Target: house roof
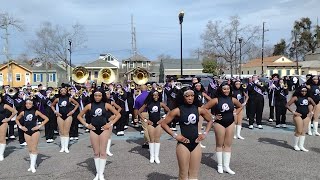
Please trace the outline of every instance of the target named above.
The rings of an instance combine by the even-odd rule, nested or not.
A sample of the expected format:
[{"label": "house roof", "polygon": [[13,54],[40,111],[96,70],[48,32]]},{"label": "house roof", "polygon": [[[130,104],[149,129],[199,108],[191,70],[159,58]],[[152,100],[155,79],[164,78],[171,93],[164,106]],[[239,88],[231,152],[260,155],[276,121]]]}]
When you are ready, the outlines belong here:
[{"label": "house roof", "polygon": [[[202,62],[197,59],[183,59],[183,64],[182,62],[183,68],[184,69],[203,69]],[[180,69],[181,67],[181,60],[179,59],[162,59],[164,67],[164,69]],[[160,61],[156,61],[159,63],[160,65]]]},{"label": "house roof", "polygon": [[307,61],[299,62],[299,64],[301,67],[302,68],[320,68],[320,64],[318,60],[313,60],[311,61]]},{"label": "house roof", "polygon": [[[281,56],[277,56],[265,57],[263,62],[264,66],[273,66],[271,67],[280,66],[294,66],[297,64],[294,62],[285,62],[283,63],[279,62],[275,63],[274,61],[278,60],[280,58],[285,56],[279,55]],[[261,66],[262,61],[261,58],[256,58],[258,59],[253,59],[242,65],[242,67],[248,67],[246,68],[253,67]]]},{"label": "house roof", "polygon": [[[17,62],[13,61],[12,60],[9,64],[16,64],[14,65],[18,66],[23,69],[29,72],[33,72],[32,71],[28,66],[24,66],[19,63],[19,65]],[[0,70],[1,70],[7,67],[8,63],[7,65],[7,63],[3,64],[2,64],[0,68]]]},{"label": "house roof", "polygon": [[99,67],[103,68],[104,67],[112,68],[116,68],[118,67],[114,65],[107,61],[103,59],[99,59],[97,60],[96,60],[92,62],[88,63],[84,65],[83,66],[87,68],[94,67]]},{"label": "house roof", "polygon": [[[44,63],[34,64],[36,65],[31,65],[25,62],[20,62],[22,63],[18,63],[20,64],[25,67],[26,67],[32,71],[35,72],[44,72],[46,71],[45,67],[45,64]],[[58,70],[64,70],[65,72],[65,69],[61,68],[61,67],[54,63],[55,64],[50,63],[52,64],[48,66],[48,70],[47,71],[50,72]],[[50,67],[51,65],[51,69]]]},{"label": "house roof", "polygon": [[137,54],[129,58],[124,60],[124,62],[131,61],[151,61],[149,59],[139,54]]}]

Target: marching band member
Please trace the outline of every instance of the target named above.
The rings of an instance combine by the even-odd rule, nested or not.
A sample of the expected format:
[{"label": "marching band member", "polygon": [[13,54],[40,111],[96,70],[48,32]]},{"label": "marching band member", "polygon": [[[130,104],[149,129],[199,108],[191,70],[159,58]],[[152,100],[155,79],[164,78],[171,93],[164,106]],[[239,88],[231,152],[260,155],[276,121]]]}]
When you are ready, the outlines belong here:
[{"label": "marching band member", "polygon": [[[218,87],[217,93],[217,97],[209,101],[203,108],[210,109],[215,106],[216,106],[215,110],[215,114],[217,119],[214,125],[214,129],[216,140],[216,152],[218,164],[218,173],[223,173],[224,170],[230,174],[235,174],[235,172],[231,170],[229,166],[230,162],[231,154],[231,148],[234,131],[234,116],[238,116],[242,109],[242,105],[236,98],[232,97],[232,93],[231,86],[225,82]],[[236,109],[236,112],[233,110]]]},{"label": "marching band member", "polygon": [[[178,107],[169,112],[161,124],[162,128],[170,135],[178,141],[176,148],[176,155],[178,160],[179,170],[179,180],[193,179],[197,179],[198,177],[201,159],[202,156],[201,147],[197,144],[205,138],[209,131],[213,123],[212,118],[209,112],[203,108],[199,107],[199,103],[198,99],[194,97],[195,95],[194,91],[189,87],[185,87],[180,90],[177,97],[177,101]],[[168,125],[174,118],[178,118],[181,131],[181,135],[179,135],[170,129]],[[199,116],[203,116],[206,121],[208,121],[207,126],[203,134],[199,134],[198,131]]]},{"label": "marching band member", "polygon": [[[16,110],[7,104],[6,104],[4,99],[3,94],[0,94],[0,161],[3,161],[4,157],[4,153],[6,145],[6,134],[8,126],[8,122],[17,114],[17,110]],[[11,114],[7,119],[6,115],[8,112],[8,110]]]},{"label": "marching band member", "polygon": [[[232,90],[232,96],[238,100],[242,105],[242,106],[246,106],[247,103],[249,98],[248,94],[246,92],[246,85],[242,84],[240,79],[239,81],[239,79],[234,82]],[[241,109],[241,110],[236,117],[235,115],[235,128],[234,139],[243,139],[241,140],[245,139],[240,135],[242,127],[243,111],[243,109]]]},{"label": "marching band member", "polygon": [[[5,89],[6,93],[7,92],[4,96],[4,103],[15,109],[14,105],[15,101],[14,100],[17,96],[17,90],[14,88],[9,88],[9,86],[6,86]],[[13,116],[8,123],[8,130],[7,135],[9,139],[15,139],[14,131],[15,119],[16,116]],[[11,116],[9,115],[11,114],[7,114],[7,117]]]},{"label": "marching band member", "polygon": [[263,85],[259,80],[257,75],[253,75],[252,77],[252,81],[254,81],[248,85],[247,90],[248,88],[249,102],[249,106],[250,111],[249,118],[249,129],[253,129],[254,117],[256,117],[256,122],[258,126],[259,129],[263,129],[262,124],[262,116],[264,105],[264,89]]},{"label": "marching band member", "polygon": [[[122,109],[119,105],[117,105],[111,97],[110,91],[106,91],[105,94],[106,92],[106,103],[110,104],[112,106],[120,113]],[[107,143],[106,152],[108,156],[112,156],[114,155],[110,152],[111,146],[111,136],[110,136]],[[109,121],[113,119],[116,116],[112,115],[110,119],[109,117]]]},{"label": "marching band member", "polygon": [[[305,138],[305,134],[307,130],[307,128],[313,114],[314,110],[316,110],[316,103],[309,96],[307,92],[308,90],[306,86],[300,86],[302,87],[296,89],[292,97],[288,103],[287,103],[286,107],[289,111],[293,113],[293,119],[295,123],[294,123],[296,127],[294,137],[294,150],[308,152],[308,150],[304,148]],[[292,110],[290,107],[294,102],[296,106],[296,111]],[[313,108],[309,105],[312,104]]]},{"label": "marching band member", "polygon": [[[250,99],[249,99],[246,105],[246,118],[248,122],[249,120],[250,108],[249,104],[252,104],[248,102],[250,102]],[[249,77],[248,79],[248,83],[246,85],[247,88],[251,83],[252,85],[252,77]],[[248,95],[248,90],[247,93]]]},{"label": "marching band member", "polygon": [[[109,103],[105,103],[106,99],[105,93],[98,89],[93,92],[93,97],[90,104],[86,105],[82,111],[79,114],[77,118],[81,123],[91,130],[90,133],[90,138],[94,153],[94,160],[97,173],[94,180],[101,179],[99,180],[104,180],[104,173],[106,162],[106,151],[107,141],[109,138],[112,131],[112,127],[114,123],[115,123],[119,120],[121,116],[119,112],[114,109]],[[91,118],[91,124],[87,124],[83,118],[83,115],[87,113],[89,111]],[[108,122],[108,120],[111,116],[111,113],[115,115],[115,117],[112,121]]]},{"label": "marching band member", "polygon": [[208,94],[210,97],[211,98],[215,98],[216,96],[217,86],[218,88],[216,81],[213,79],[212,79],[209,84],[208,87]]},{"label": "marching band member", "polygon": [[[20,114],[20,113],[25,105],[24,94],[24,92],[23,91],[19,91],[18,96],[15,100],[14,102],[14,106],[18,113],[16,114]],[[24,137],[24,132],[20,129],[18,127],[19,142],[21,146],[26,146],[27,144]]]},{"label": "marching band member", "polygon": [[[76,120],[81,108],[81,104],[80,101],[81,95],[78,94],[78,92],[76,92],[76,88],[74,87],[73,86],[70,90],[70,94],[73,99],[78,102],[79,106],[80,107],[76,109],[75,113],[73,113],[72,118],[73,120],[71,124],[69,136],[70,136],[70,140],[72,141],[73,140],[78,140],[79,132],[78,133],[79,128],[78,126],[79,122]],[[73,108],[75,107],[74,103],[73,105],[72,103]]]},{"label": "marching band member", "polygon": [[279,75],[277,74],[272,74],[271,79],[269,82],[268,87],[268,92],[269,108],[269,122],[273,122],[274,118],[275,106],[275,94],[276,88],[278,85]]},{"label": "marching band member", "polygon": [[[37,172],[35,168],[38,152],[37,145],[38,147],[39,138],[40,134],[39,129],[49,121],[48,117],[44,115],[39,111],[37,109],[34,105],[32,100],[31,99],[27,99],[25,105],[25,109],[17,116],[16,121],[17,124],[19,128],[20,129],[24,131],[25,140],[26,140],[30,157],[30,168],[27,170],[33,173]],[[41,125],[37,125],[38,121],[38,117],[42,117],[40,118],[44,120],[43,121]],[[24,121],[23,122],[23,126],[21,125],[20,120]]]},{"label": "marching band member", "polygon": [[276,128],[282,127],[284,128],[288,127],[286,125],[286,116],[287,108],[285,107],[287,103],[288,90],[288,86],[285,84],[283,79],[280,79],[279,82],[278,86],[276,87],[275,96],[275,102],[276,120]]},{"label": "marching band member", "polygon": [[[141,120],[148,124],[147,129],[150,140],[149,144],[150,158],[150,163],[154,163],[155,161],[158,165],[160,162],[159,158],[160,144],[160,139],[162,131],[161,123],[163,120],[162,118],[161,120],[160,111],[162,107],[166,112],[169,112],[170,110],[165,104],[161,102],[161,95],[158,91],[152,90],[147,97],[143,105],[139,110],[139,116]],[[141,114],[146,108],[148,113],[148,118],[145,117]]]},{"label": "marching band member", "polygon": [[[131,87],[131,81],[129,80],[128,79],[126,87],[124,87],[125,92],[126,90],[127,96],[127,101],[129,112],[128,110],[128,115],[129,117],[131,113],[131,120],[135,119],[134,118],[134,107],[133,109],[134,101],[134,90],[135,86],[133,87]],[[127,121],[126,119],[126,123],[124,128],[127,129],[129,124],[129,118]]]},{"label": "marching band member", "polygon": [[[143,105],[149,93],[147,90],[147,86],[145,85],[141,85],[141,93],[140,95],[136,97],[134,105],[134,110],[135,108],[138,112]],[[141,120],[141,124],[144,132],[144,138],[145,142],[142,146],[143,148],[147,148],[149,147],[150,137],[148,133],[148,128],[147,130],[148,125],[145,121]],[[148,120],[148,114],[145,109],[142,113],[143,117],[147,118]]]},{"label": "marching band member", "polygon": [[[72,116],[75,112],[79,106],[78,102],[76,101],[72,98],[70,98],[66,88],[62,87],[59,91],[59,97],[54,100],[51,105],[52,110],[53,110],[56,115],[60,133],[61,144],[61,148],[60,152],[64,152],[69,153],[68,144],[69,146],[69,134],[70,128],[72,121]],[[71,110],[72,105],[70,104],[72,103],[76,106]],[[58,105],[57,107],[56,109],[56,105]]]},{"label": "marching band member", "polygon": [[317,76],[313,76],[309,78],[307,82],[308,86],[307,86],[309,90],[310,94],[310,96],[316,105],[314,112],[313,121],[313,133],[311,133],[311,122],[308,126],[308,134],[311,135],[320,136],[320,135],[318,132],[318,124],[320,112],[320,98],[319,77]]},{"label": "marching band member", "polygon": [[[176,108],[176,101],[175,84],[175,78],[173,77],[171,77],[166,84],[164,90],[166,97],[167,101],[166,103],[170,110],[174,110],[172,109]],[[176,127],[177,119],[176,119],[171,122],[170,127],[173,131],[177,131]]]},{"label": "marching band member", "polygon": [[49,120],[45,125],[45,133],[46,141],[47,143],[51,143],[54,142],[53,137],[54,139],[54,135],[55,125],[57,121],[57,118],[51,108],[51,105],[55,98],[55,94],[52,92],[53,88],[49,87],[48,86],[46,93],[46,98],[44,103],[45,107],[45,113],[49,119]]},{"label": "marching band member", "polygon": [[116,104],[118,104],[121,108],[121,113],[120,111],[121,117],[117,123],[115,124],[117,133],[115,134],[118,136],[123,136],[124,134],[124,127],[129,118],[128,117],[128,112],[127,114],[128,106],[128,105],[126,101],[127,99],[127,94],[125,90],[123,89],[121,84],[117,84],[114,98]]}]

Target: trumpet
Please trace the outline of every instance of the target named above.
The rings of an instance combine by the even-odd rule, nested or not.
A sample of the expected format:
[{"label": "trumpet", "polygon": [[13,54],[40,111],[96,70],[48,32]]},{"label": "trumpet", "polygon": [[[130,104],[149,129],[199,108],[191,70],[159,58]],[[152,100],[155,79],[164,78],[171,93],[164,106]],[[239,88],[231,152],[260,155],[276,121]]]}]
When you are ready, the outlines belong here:
[{"label": "trumpet", "polygon": [[263,83],[264,82],[260,82],[260,81],[256,83],[258,85],[262,87],[264,86]]},{"label": "trumpet", "polygon": [[282,84],[281,82],[280,87],[284,89],[288,89],[288,85],[283,83]]},{"label": "trumpet", "polygon": [[79,99],[80,97],[81,96],[77,93],[73,96],[75,100],[76,99]]},{"label": "trumpet", "polygon": [[135,83],[133,82],[130,83],[130,88],[133,89],[135,89]]},{"label": "trumpet", "polygon": [[119,95],[122,95],[120,96],[124,95],[124,91],[121,89],[118,90]]},{"label": "trumpet", "polygon": [[59,89],[57,88],[56,87],[53,91],[54,94],[58,94],[59,93]]},{"label": "trumpet", "polygon": [[153,87],[151,86],[153,85],[148,84],[147,86],[147,90],[150,91],[151,91]]},{"label": "trumpet", "polygon": [[5,95],[5,91],[1,90],[0,93],[0,95],[4,96]]},{"label": "trumpet", "polygon": [[242,88],[245,89],[247,88],[247,85],[246,84],[242,84]]},{"label": "trumpet", "polygon": [[36,88],[32,90],[32,93],[35,94],[39,92],[38,88]]},{"label": "trumpet", "polygon": [[163,87],[161,86],[157,86],[156,91],[158,91],[160,94],[163,90]]},{"label": "trumpet", "polygon": [[17,92],[15,88],[10,88],[8,91],[8,95],[10,96],[14,96],[16,93]]},{"label": "trumpet", "polygon": [[138,88],[137,91],[136,89],[134,94],[137,96],[141,94],[141,92]]},{"label": "trumpet", "polygon": [[51,99],[55,97],[55,93],[51,92],[49,95],[50,100]]}]

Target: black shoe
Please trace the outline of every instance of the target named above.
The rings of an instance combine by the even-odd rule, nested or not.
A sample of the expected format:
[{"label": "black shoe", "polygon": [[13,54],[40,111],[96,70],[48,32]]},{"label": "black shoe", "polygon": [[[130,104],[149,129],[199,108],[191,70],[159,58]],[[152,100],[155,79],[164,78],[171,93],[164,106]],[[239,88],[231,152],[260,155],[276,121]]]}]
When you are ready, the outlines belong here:
[{"label": "black shoe", "polygon": [[144,143],[142,146],[142,148],[149,149],[149,147],[148,143]]}]

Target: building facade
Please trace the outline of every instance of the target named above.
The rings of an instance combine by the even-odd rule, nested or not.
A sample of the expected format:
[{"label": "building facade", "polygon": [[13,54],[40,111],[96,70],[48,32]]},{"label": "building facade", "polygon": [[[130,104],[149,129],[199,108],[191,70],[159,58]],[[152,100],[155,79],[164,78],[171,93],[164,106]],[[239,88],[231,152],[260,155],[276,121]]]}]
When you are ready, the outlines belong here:
[{"label": "building facade", "polygon": [[9,63],[3,64],[1,65],[0,70],[0,86],[6,85],[10,85],[12,87],[21,87],[27,85],[27,84],[32,82],[32,71],[26,67],[23,66],[11,60]]}]

